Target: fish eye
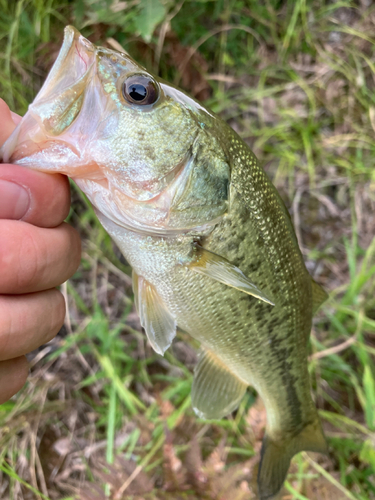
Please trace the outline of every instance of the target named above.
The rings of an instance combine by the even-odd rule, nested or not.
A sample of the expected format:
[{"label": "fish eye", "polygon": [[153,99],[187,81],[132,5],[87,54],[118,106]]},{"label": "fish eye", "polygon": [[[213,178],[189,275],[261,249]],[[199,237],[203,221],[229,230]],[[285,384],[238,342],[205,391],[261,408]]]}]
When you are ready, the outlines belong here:
[{"label": "fish eye", "polygon": [[158,92],[157,87],[155,83],[149,76],[141,75],[132,75],[126,79],[123,83],[122,88],[122,92],[124,97],[128,102],[132,104],[145,105],[149,105],[154,103],[158,98]]}]

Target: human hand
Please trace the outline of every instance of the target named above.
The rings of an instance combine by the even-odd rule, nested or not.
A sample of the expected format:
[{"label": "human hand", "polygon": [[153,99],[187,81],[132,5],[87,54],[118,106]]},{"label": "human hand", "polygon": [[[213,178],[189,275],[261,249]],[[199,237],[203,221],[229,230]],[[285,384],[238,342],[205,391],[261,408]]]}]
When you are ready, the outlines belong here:
[{"label": "human hand", "polygon": [[[69,213],[70,197],[68,178],[58,174],[51,175],[30,170],[16,165],[0,164],[0,404],[6,401],[24,385],[28,374],[27,360],[24,355],[52,339],[63,325],[65,313],[65,303],[62,295],[55,287],[61,284],[74,274],[79,264],[81,247],[78,233],[63,221]],[[0,146],[7,139],[21,118],[10,111],[4,101],[0,99]]]}]

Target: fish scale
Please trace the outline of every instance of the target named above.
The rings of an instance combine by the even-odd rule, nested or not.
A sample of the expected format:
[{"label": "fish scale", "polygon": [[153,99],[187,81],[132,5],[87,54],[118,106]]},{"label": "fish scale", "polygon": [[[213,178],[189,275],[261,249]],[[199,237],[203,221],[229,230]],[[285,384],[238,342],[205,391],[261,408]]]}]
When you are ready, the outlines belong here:
[{"label": "fish scale", "polygon": [[28,112],[1,150],[2,159],[45,172],[59,172],[72,177],[94,205],[99,219],[133,268],[133,289],[141,323],[154,349],[161,354],[169,347],[178,327],[202,343],[192,388],[192,406],[200,418],[221,418],[237,408],[248,385],[252,385],[263,399],[267,413],[267,423],[258,475],[259,496],[261,500],[273,499],[280,490],[293,455],[302,450],[326,452],[326,445],[317,412],[311,397],[307,363],[307,345],[313,314],[326,297],[325,293],[310,277],[304,264],[288,211],[252,152],[236,133],[218,117],[178,89],[150,74],[127,54],[96,47],[71,27],[67,27],[63,47],[45,83]]}]

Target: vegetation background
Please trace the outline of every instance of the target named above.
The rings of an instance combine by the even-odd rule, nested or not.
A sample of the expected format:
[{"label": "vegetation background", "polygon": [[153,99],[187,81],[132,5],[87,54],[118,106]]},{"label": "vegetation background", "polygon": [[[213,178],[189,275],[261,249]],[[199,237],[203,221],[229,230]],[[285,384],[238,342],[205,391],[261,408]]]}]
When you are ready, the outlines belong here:
[{"label": "vegetation background", "polygon": [[[289,207],[309,272],[330,292],[330,298],[315,319],[311,339],[310,371],[315,397],[330,446],[330,457],[302,453],[294,459],[282,496],[283,500],[375,499],[375,230],[375,37],[375,5],[371,0],[349,1],[305,0],[180,0],[0,0],[0,93],[14,111],[23,114],[37,92],[57,54],[66,24],[73,24],[93,42],[114,48],[122,47],[152,71],[182,87],[229,122],[256,153]],[[27,386],[13,399],[0,407],[0,499],[58,499],[191,499],[236,500],[256,498],[255,475],[266,417],[262,405],[250,388],[237,413],[221,421],[200,421],[192,412],[189,397],[197,344],[181,333],[164,358],[155,354],[147,343],[134,310],[129,267],[97,221],[93,211],[82,194],[73,188],[70,221],[82,235],[84,252],[80,270],[62,288],[69,306],[65,327],[53,341],[30,355],[31,373]]]}]

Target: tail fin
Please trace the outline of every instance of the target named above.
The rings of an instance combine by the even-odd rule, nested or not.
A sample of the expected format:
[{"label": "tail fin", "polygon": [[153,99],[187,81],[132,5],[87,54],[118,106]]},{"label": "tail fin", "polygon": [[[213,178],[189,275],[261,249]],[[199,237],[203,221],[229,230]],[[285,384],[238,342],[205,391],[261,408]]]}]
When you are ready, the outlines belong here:
[{"label": "tail fin", "polygon": [[297,453],[301,451],[311,451],[327,453],[327,446],[318,417],[315,421],[306,425],[297,435],[277,441],[273,440],[266,434],[264,438],[261,453],[261,459],[258,474],[258,480],[259,496],[260,500],[272,500],[281,488],[286,477],[292,457]]}]

